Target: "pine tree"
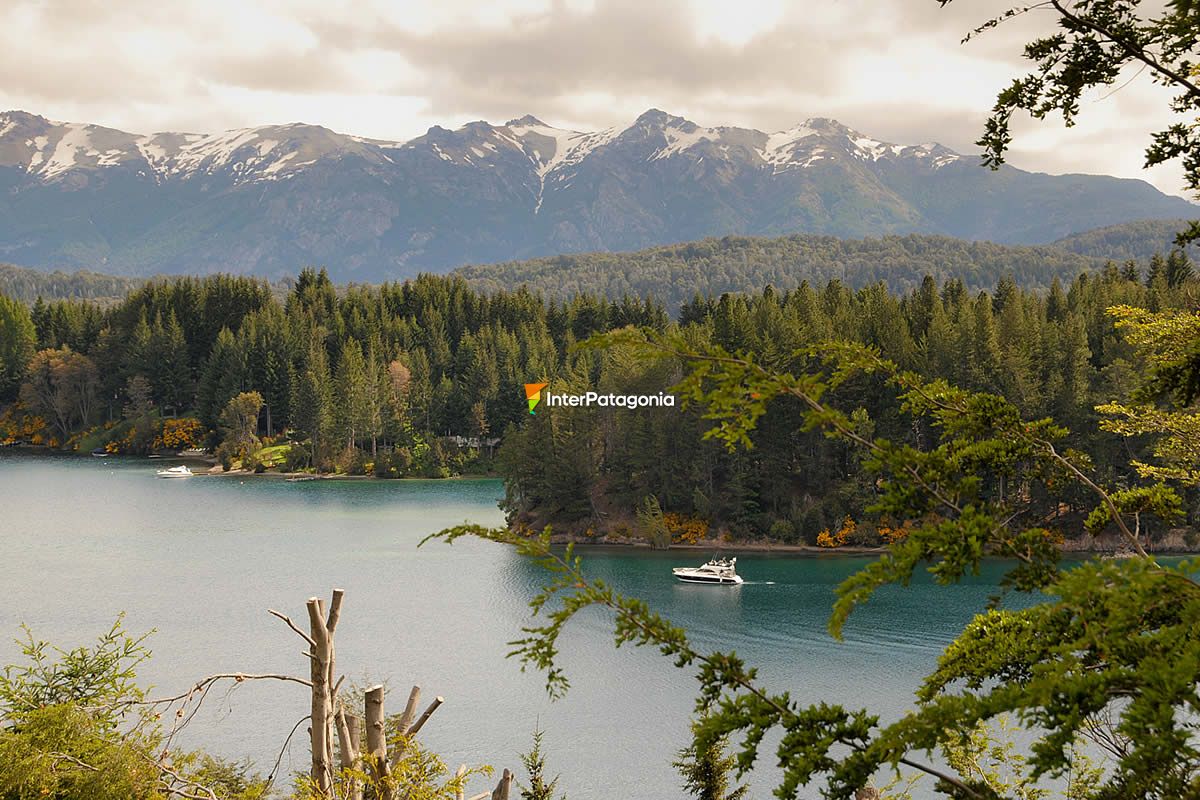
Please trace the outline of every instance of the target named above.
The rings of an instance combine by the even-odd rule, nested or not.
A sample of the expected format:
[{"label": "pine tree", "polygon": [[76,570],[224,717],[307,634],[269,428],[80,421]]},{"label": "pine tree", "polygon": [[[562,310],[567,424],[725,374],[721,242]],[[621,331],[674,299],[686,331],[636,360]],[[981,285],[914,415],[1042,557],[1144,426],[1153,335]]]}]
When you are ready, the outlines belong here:
[{"label": "pine tree", "polygon": [[246,353],[228,327],[221,329],[203,371],[199,387],[198,408],[202,421],[210,428],[215,427],[219,416],[228,401],[237,394],[248,389]]},{"label": "pine tree", "polygon": [[11,299],[0,292],[0,402],[15,397],[29,362],[33,356],[36,348],[36,328],[31,315],[23,303]]},{"label": "pine tree", "polygon": [[520,755],[522,763],[528,775],[528,786],[521,785],[521,800],[565,800],[565,795],[560,795],[556,798],[555,794],[559,777],[548,779],[546,775],[545,757],[541,750],[544,731],[538,729],[533,732],[533,747],[531,751]]},{"label": "pine tree", "polygon": [[749,790],[748,786],[731,787],[733,774],[737,761],[735,757],[725,753],[726,739],[718,738],[705,747],[697,747],[695,742],[679,752],[678,759],[673,764],[684,779],[683,787],[687,793],[701,800],[742,800],[746,798]]},{"label": "pine tree", "polygon": [[1146,278],[1146,286],[1149,288],[1155,288],[1160,284],[1165,285],[1167,278],[1167,267],[1165,259],[1160,254],[1156,253],[1150,258],[1149,267]]},{"label": "pine tree", "polygon": [[374,385],[369,377],[366,363],[360,346],[356,340],[350,340],[344,345],[337,373],[337,400],[336,405],[337,427],[348,448],[354,448],[359,437],[365,434],[371,426],[371,407],[370,394]]},{"label": "pine tree", "polygon": [[168,313],[166,324],[163,330],[163,340],[158,350],[160,354],[159,382],[156,382],[156,393],[164,406],[176,413],[183,411],[192,400],[194,383],[187,345],[183,329],[173,310]]},{"label": "pine tree", "polygon": [[319,466],[334,425],[332,380],[330,376],[327,357],[323,345],[319,342],[314,342],[301,369],[290,382],[294,388],[290,413],[293,424],[299,432],[310,438],[309,455],[310,462]]},{"label": "pine tree", "polygon": [[1194,272],[1192,263],[1186,253],[1180,249],[1175,249],[1169,255],[1166,262],[1165,279],[1169,288],[1178,288],[1193,277]]}]

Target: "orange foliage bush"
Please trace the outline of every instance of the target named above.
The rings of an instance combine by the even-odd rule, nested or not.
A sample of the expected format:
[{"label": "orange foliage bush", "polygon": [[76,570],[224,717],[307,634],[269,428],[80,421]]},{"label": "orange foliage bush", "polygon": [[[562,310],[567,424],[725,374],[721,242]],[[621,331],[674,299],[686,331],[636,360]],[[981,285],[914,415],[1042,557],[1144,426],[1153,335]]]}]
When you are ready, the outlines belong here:
[{"label": "orange foliage bush", "polygon": [[834,548],[842,546],[846,544],[850,537],[857,529],[857,525],[851,517],[846,516],[842,526],[837,532],[832,535],[828,528],[820,532],[817,537],[817,544],[822,547],[830,548]]},{"label": "orange foliage bush", "polygon": [[709,530],[709,524],[706,520],[681,514],[676,512],[671,512],[663,515],[664,522],[673,542],[685,544],[695,544],[707,538]]},{"label": "orange foliage bush", "polygon": [[173,449],[180,450],[198,447],[204,439],[204,429],[202,424],[197,418],[186,418],[168,419],[163,421],[162,429],[154,444],[155,449]]},{"label": "orange foliage bush", "polygon": [[881,521],[877,528],[877,531],[882,541],[889,545],[897,543],[904,540],[909,534],[911,530],[911,521],[907,520],[899,527],[891,526],[887,521]]},{"label": "orange foliage bush", "polygon": [[27,440],[38,445],[44,441],[46,424],[44,419],[37,415],[25,412],[21,406],[17,404],[6,409],[0,415],[0,443],[8,445]]}]

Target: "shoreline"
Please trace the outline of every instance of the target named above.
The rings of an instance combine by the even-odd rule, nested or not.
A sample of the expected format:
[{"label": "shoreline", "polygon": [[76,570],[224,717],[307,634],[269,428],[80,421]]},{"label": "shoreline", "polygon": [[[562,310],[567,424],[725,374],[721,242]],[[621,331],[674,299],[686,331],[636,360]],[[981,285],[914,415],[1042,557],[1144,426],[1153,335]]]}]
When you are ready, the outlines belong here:
[{"label": "shoreline", "polygon": [[[869,546],[849,544],[831,548],[808,544],[786,543],[758,540],[740,541],[720,539],[708,539],[692,543],[673,543],[667,548],[658,548],[657,552],[682,551],[695,551],[711,553],[730,553],[739,552],[769,554],[813,556],[877,556],[888,552],[887,545]],[[1076,556],[1122,558],[1132,556],[1118,539],[1092,540],[1082,539],[1065,541],[1059,548],[1060,555],[1066,559]],[[552,533],[550,542],[555,545],[571,544],[591,548],[629,548],[655,550],[648,541],[639,538],[599,535],[590,537],[571,533]],[[1146,542],[1147,553],[1152,556],[1177,557],[1190,557],[1200,553],[1200,544],[1189,545],[1181,534],[1173,533],[1157,547]]]},{"label": "shoreline", "polygon": [[247,477],[273,479],[336,480],[371,480],[383,482],[418,481],[502,480],[502,476],[495,474],[460,474],[440,477],[407,476],[396,478],[382,478],[372,475],[353,475],[341,473],[285,472],[270,470],[259,472],[244,469],[222,470],[215,456],[206,454],[156,453],[143,455],[125,454],[111,454],[100,457],[81,451],[57,449],[39,445],[14,444],[0,446],[0,451],[35,456],[67,457],[83,459],[90,458],[100,461],[114,459],[130,462],[181,462],[192,465],[203,464],[207,468],[193,472],[193,477]]},{"label": "shoreline", "polygon": [[[641,549],[663,553],[682,551],[700,551],[710,553],[748,553],[822,557],[881,555],[889,551],[886,546],[870,546],[848,545],[832,548],[803,544],[774,543],[759,541],[740,542],[734,541],[711,540],[694,543],[672,543],[669,548],[654,549],[648,542],[640,540],[630,540],[577,537],[566,534],[553,534],[550,539],[553,545],[573,544],[577,547],[604,549]],[[1062,547],[1059,551],[1064,558],[1106,556],[1114,558],[1123,558],[1122,551],[1112,547]],[[1172,548],[1160,550],[1147,548],[1148,555],[1185,558],[1197,555],[1200,549],[1191,550]],[[985,558],[997,557],[991,554],[985,554]]]},{"label": "shoreline", "polygon": [[871,555],[888,552],[885,546],[872,547],[851,545],[834,548],[827,548],[814,545],[751,541],[745,542],[718,540],[705,540],[695,543],[672,543],[669,548],[654,549],[647,541],[621,538],[579,537],[568,534],[552,534],[551,543],[557,545],[571,544],[592,548],[647,549],[655,552],[686,551],[721,552],[728,551],[798,555]]},{"label": "shoreline", "polygon": [[[195,472],[193,477],[234,478],[255,478],[292,482],[329,481],[428,482],[502,480],[502,476],[469,474],[444,477],[407,476],[399,478],[381,478],[369,475],[325,474],[302,472],[255,471],[239,469],[224,471],[214,456],[203,454],[177,454],[115,455],[105,457],[129,461],[163,462],[178,461],[207,465],[207,469]],[[845,545],[833,548],[807,544],[773,542],[761,540],[735,541],[709,539],[691,543],[674,543],[658,552],[678,551],[715,553],[738,552],[816,557],[863,556],[881,555],[889,550],[886,546]],[[646,540],[608,535],[590,537],[569,533],[556,533],[551,536],[551,543],[557,545],[572,544],[589,548],[611,548],[655,550]],[[1059,549],[1062,556],[1100,556],[1121,557],[1122,549],[1119,543],[1087,543],[1082,539],[1065,542]],[[94,457],[87,453],[28,445],[9,445],[0,449],[5,452],[80,458]],[[1146,548],[1151,555],[1170,557],[1194,557],[1200,550],[1200,544],[1194,547]]]}]

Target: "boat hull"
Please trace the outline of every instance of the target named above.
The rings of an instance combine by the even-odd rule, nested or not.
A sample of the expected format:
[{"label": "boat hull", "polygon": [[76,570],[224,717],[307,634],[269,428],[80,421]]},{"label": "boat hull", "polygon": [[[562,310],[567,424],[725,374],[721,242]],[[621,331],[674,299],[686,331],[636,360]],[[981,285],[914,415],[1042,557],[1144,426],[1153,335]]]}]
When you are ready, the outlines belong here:
[{"label": "boat hull", "polygon": [[194,474],[184,466],[156,471],[156,477],[166,479],[189,478]]},{"label": "boat hull", "polygon": [[675,573],[676,579],[682,582],[701,584],[718,585],[738,585],[744,582],[740,576],[728,577],[697,575],[691,575]]}]

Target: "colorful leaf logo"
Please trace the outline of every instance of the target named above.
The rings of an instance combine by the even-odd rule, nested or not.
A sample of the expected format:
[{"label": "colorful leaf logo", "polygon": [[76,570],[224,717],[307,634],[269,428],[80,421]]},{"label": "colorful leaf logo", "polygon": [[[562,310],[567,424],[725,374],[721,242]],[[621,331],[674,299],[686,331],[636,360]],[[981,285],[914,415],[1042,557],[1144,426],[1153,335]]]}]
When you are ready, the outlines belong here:
[{"label": "colorful leaf logo", "polygon": [[541,390],[548,386],[548,383],[528,383],[524,385],[530,415],[535,414],[535,407],[541,402]]}]

